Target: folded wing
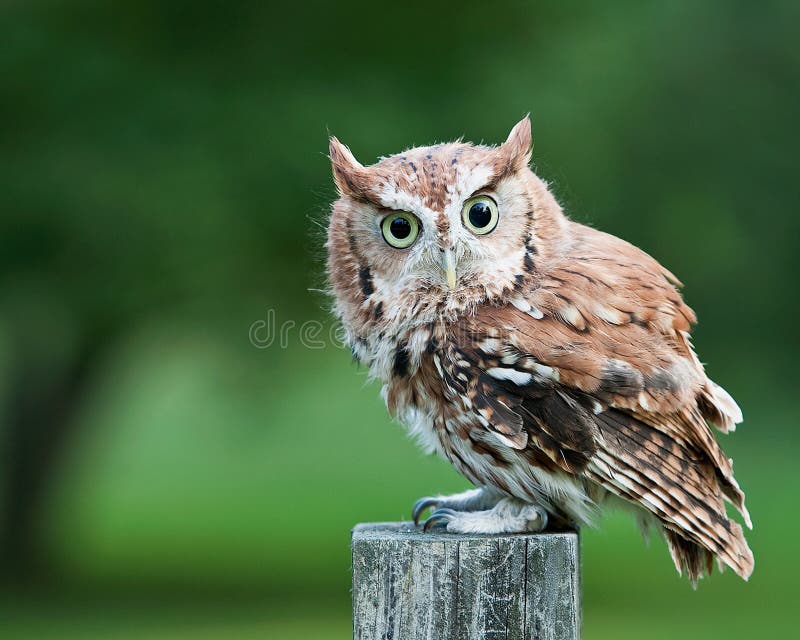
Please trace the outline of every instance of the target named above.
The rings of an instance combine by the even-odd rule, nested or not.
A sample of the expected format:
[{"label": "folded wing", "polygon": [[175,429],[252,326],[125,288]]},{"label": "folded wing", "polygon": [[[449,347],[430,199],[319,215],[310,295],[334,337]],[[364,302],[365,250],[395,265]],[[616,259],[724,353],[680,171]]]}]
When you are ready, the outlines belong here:
[{"label": "folded wing", "polygon": [[676,567],[694,580],[710,570],[713,555],[746,579],[753,570],[753,557],[739,525],[726,515],[725,500],[731,501],[751,527],[742,492],[733,475],[732,466],[712,434],[709,423],[727,433],[742,416],[730,395],[708,379],[692,348],[688,331],[695,317],[676,291],[674,277],[637,249],[615,238],[621,252],[629,247],[634,252],[615,261],[607,259],[607,251],[592,253],[592,242],[584,246],[582,270],[553,268],[533,292],[517,295],[510,306],[481,308],[463,320],[450,359],[484,425],[509,447],[522,451],[536,450],[537,458],[571,474],[578,474],[655,515],[663,526]]}]

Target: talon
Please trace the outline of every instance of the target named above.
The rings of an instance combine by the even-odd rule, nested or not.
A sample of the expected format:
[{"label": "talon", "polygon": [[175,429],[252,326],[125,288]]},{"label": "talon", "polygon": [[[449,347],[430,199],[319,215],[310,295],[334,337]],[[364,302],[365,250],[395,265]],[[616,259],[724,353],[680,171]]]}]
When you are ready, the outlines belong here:
[{"label": "talon", "polygon": [[528,522],[536,522],[537,531],[543,531],[547,529],[549,518],[547,511],[539,507],[535,507],[535,511],[537,515],[537,520],[533,521],[529,520]]},{"label": "talon", "polygon": [[438,499],[431,497],[424,497],[416,501],[412,511],[412,518],[415,526],[418,526],[420,517],[425,510],[438,504]]},{"label": "talon", "polygon": [[540,508],[538,509],[541,521],[542,522],[541,531],[547,530],[549,520],[549,516],[546,510]]},{"label": "talon", "polygon": [[432,513],[428,519],[425,522],[423,526],[423,531],[427,533],[433,528],[445,524],[449,523],[451,519],[457,515],[457,512],[451,509],[442,508],[444,509],[438,509]]}]

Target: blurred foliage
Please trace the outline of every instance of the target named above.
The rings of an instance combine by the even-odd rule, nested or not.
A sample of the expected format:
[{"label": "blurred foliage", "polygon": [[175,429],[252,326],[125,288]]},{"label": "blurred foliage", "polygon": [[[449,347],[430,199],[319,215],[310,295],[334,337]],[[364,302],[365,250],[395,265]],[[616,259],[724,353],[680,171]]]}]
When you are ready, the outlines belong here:
[{"label": "blurred foliage", "polygon": [[796,497],[798,291],[791,278],[800,271],[800,224],[796,170],[800,92],[797,2],[614,2],[376,3],[68,2],[5,2],[0,10],[0,424],[2,530],[7,573],[0,601],[2,637],[205,638],[217,637],[346,638],[349,633],[349,528],[358,521],[406,518],[415,497],[466,486],[445,463],[418,454],[341,348],[306,349],[294,328],[285,347],[254,348],[248,328],[275,309],[277,322],[327,320],[320,227],[333,194],[326,154],[328,131],[336,133],[365,163],[408,146],[459,137],[498,143],[524,112],[533,112],[536,169],[550,182],[571,216],[637,243],[678,274],[701,321],[694,338],[711,375],[740,401],[748,421],[724,446],[733,457],[758,528],[750,535],[758,563],[750,585],[727,573],[703,583],[697,593],[676,577],[661,541],[646,549],[627,516],[611,516],[600,530],[584,532],[585,637],[747,637],[758,631],[788,637],[797,566],[792,542]]}]

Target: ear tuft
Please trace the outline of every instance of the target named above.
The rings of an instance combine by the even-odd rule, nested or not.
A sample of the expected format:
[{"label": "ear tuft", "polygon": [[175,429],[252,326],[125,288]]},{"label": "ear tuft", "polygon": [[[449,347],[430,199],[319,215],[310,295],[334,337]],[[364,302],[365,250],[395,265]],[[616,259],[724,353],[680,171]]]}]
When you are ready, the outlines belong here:
[{"label": "ear tuft", "polygon": [[368,181],[365,168],[356,159],[348,147],[341,143],[335,136],[331,136],[329,143],[329,155],[332,166],[333,177],[340,195],[348,195],[359,198],[364,196]]},{"label": "ear tuft", "polygon": [[532,145],[532,135],[530,118],[528,114],[513,127],[507,139],[499,148],[500,153],[507,165],[508,169],[515,170],[527,166],[531,159]]}]

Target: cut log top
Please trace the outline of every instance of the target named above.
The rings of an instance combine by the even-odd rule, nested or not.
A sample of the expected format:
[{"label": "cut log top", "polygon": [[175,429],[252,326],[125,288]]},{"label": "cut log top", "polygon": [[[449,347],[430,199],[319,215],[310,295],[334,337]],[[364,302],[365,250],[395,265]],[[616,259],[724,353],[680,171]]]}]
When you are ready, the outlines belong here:
[{"label": "cut log top", "polygon": [[496,640],[578,640],[580,629],[579,539],[575,531],[504,535],[472,535],[423,532],[411,523],[374,523],[358,525],[352,534],[354,636],[355,640]]}]

